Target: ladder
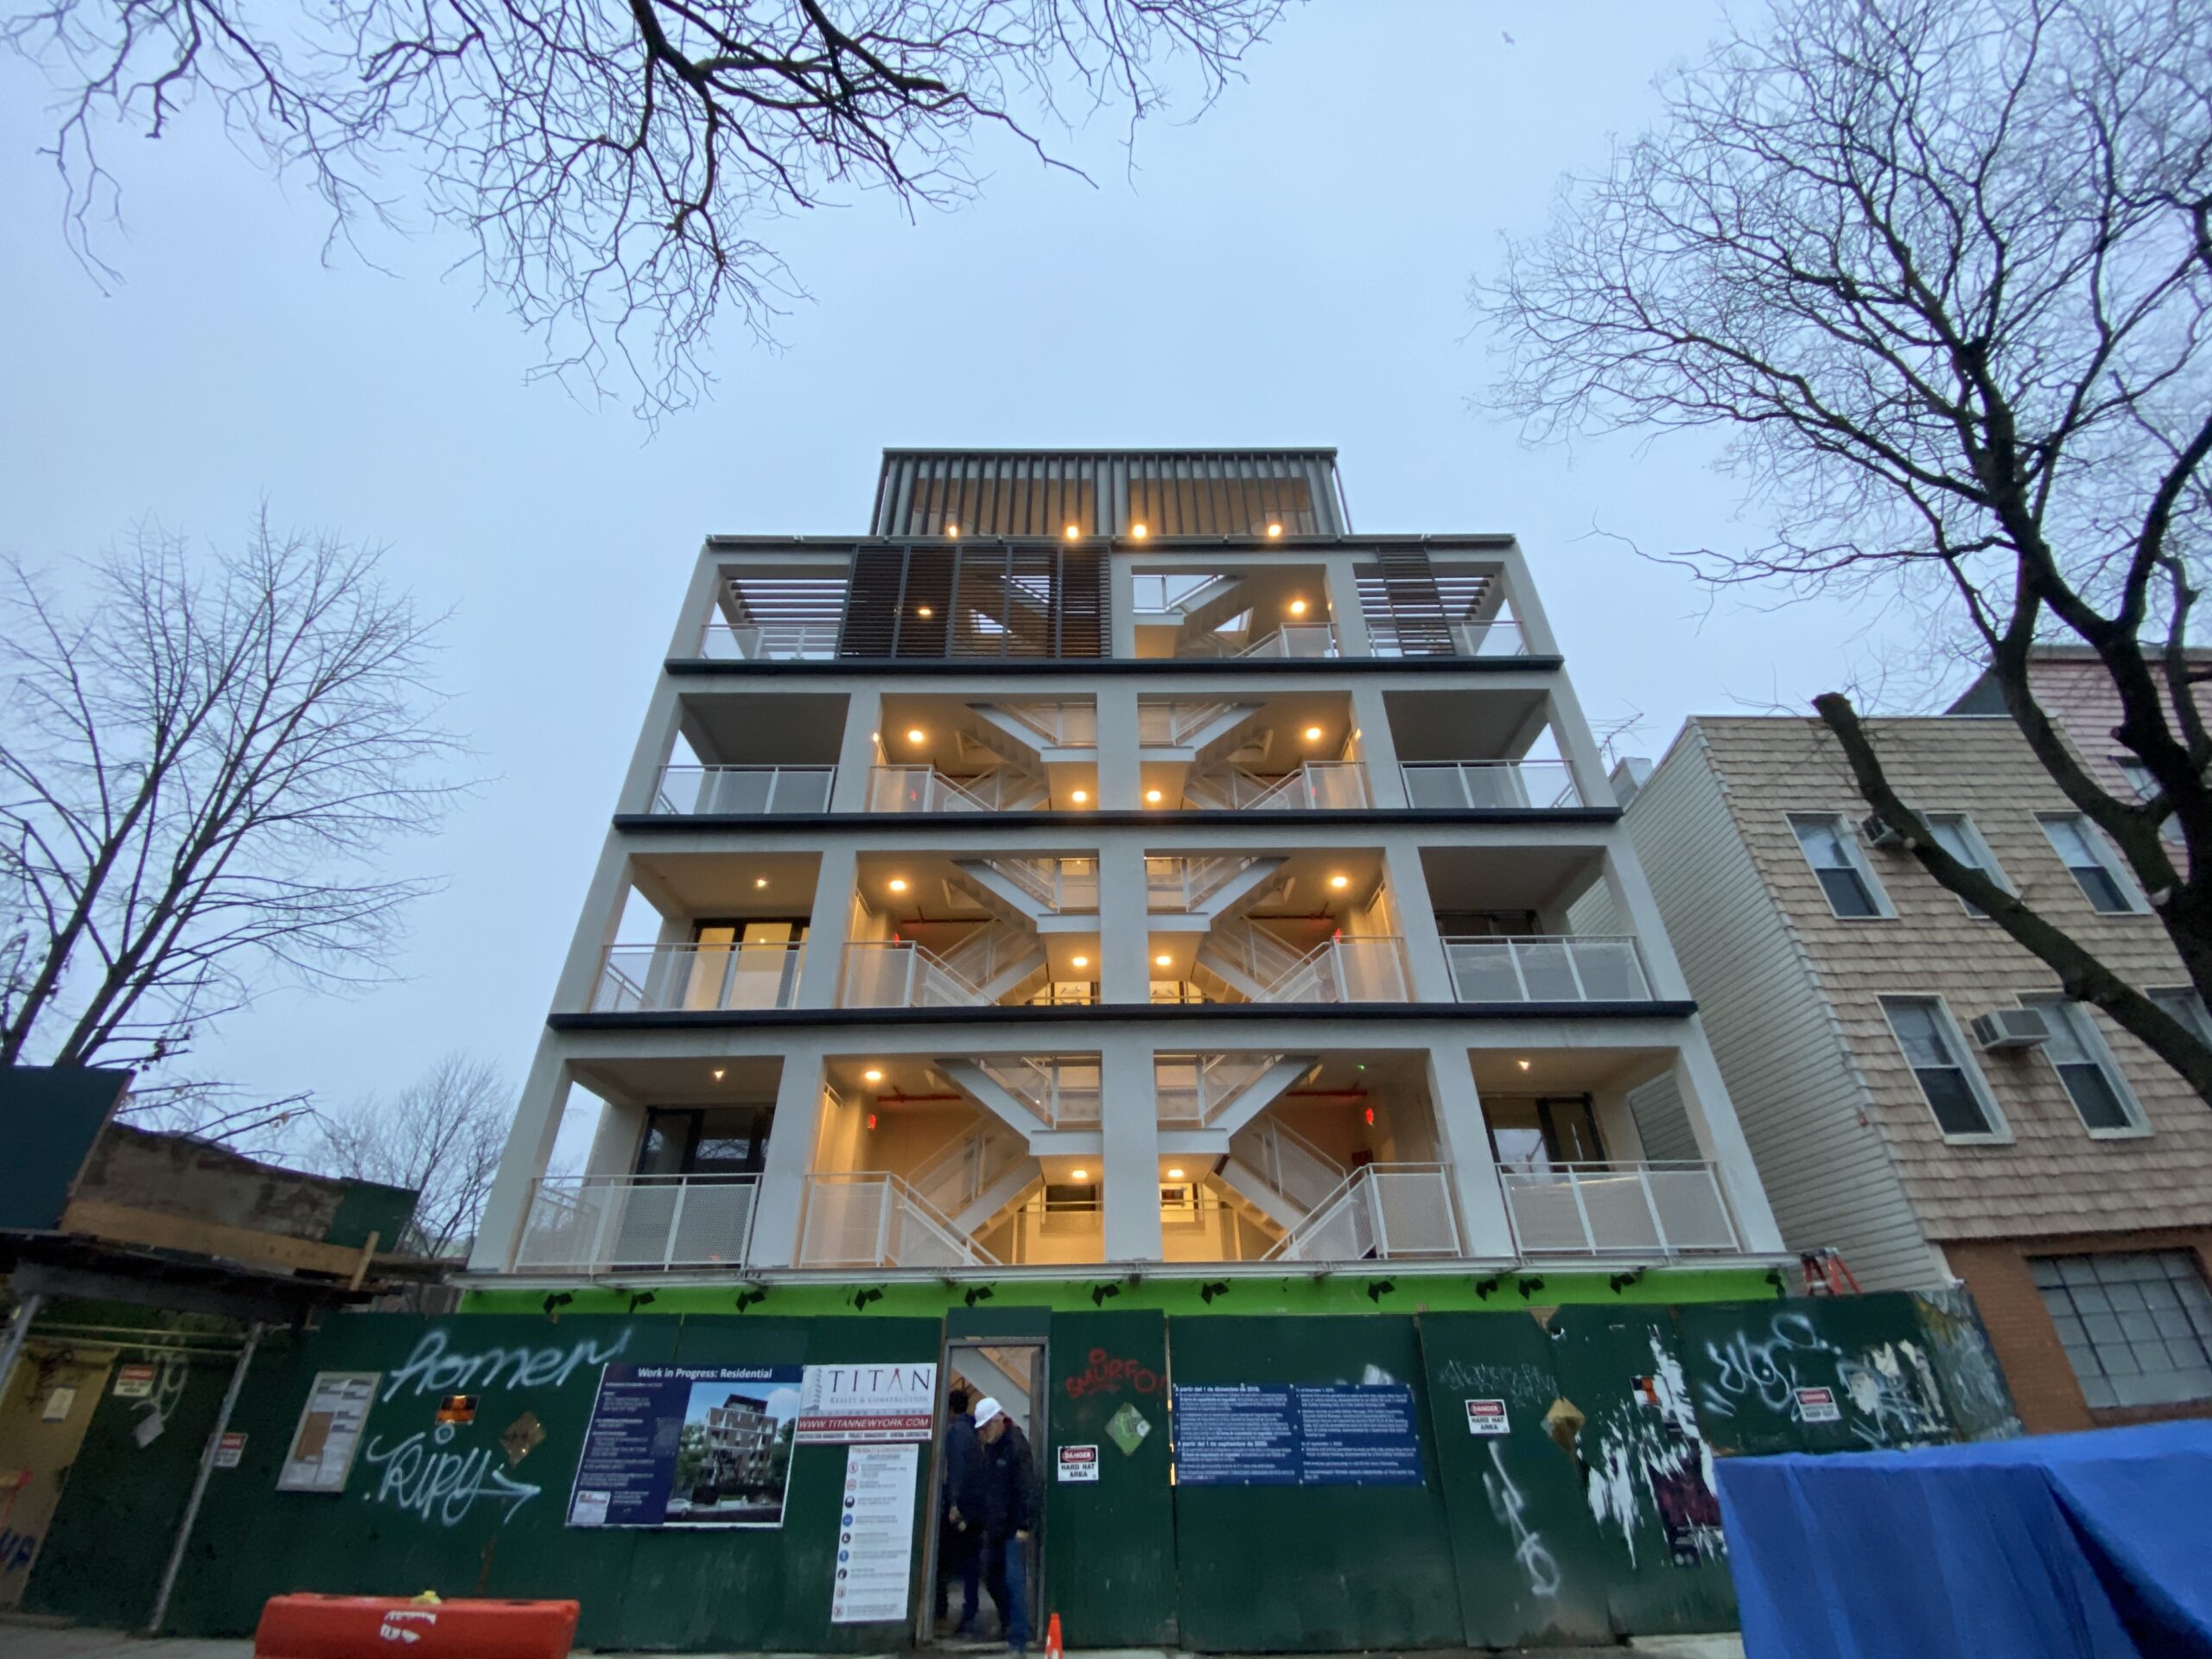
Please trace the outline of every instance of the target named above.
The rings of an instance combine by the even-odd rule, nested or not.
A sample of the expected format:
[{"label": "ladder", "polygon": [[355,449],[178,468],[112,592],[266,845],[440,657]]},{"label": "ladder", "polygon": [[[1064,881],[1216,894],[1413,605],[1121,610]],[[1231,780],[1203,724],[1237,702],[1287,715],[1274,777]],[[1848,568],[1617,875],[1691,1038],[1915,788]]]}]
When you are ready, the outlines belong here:
[{"label": "ladder", "polygon": [[1844,1294],[1860,1294],[1862,1288],[1838,1249],[1830,1247],[1802,1253],[1801,1261],[1808,1296],[1837,1296]]}]

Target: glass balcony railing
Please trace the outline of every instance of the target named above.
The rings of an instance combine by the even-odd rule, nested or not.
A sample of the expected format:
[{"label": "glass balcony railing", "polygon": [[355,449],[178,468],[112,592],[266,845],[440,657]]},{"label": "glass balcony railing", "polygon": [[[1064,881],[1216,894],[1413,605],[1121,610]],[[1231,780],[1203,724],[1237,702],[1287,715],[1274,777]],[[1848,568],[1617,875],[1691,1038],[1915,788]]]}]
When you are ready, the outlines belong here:
[{"label": "glass balcony railing", "polygon": [[1580,806],[1584,804],[1569,768],[1560,760],[1491,760],[1407,763],[1401,766],[1409,806],[1416,809],[1533,810]]},{"label": "glass balcony railing", "polygon": [[652,810],[656,814],[683,816],[745,816],[828,812],[836,774],[836,766],[671,766],[664,770]]},{"label": "glass balcony railing", "polygon": [[1503,1168],[1500,1173],[1516,1240],[1526,1255],[1672,1255],[1737,1251],[1741,1246],[1713,1165],[1683,1161],[1632,1164],[1578,1163]]},{"label": "glass balcony railing", "polygon": [[1627,937],[1580,936],[1452,937],[1442,941],[1457,1001],[1466,1003],[1642,1001],[1654,1000],[1636,939]]},{"label": "glass balcony railing", "polygon": [[717,944],[615,946],[607,950],[591,999],[589,1012],[621,1014],[786,1009],[794,1007],[805,947],[803,943]]},{"label": "glass balcony railing", "polygon": [[824,661],[836,659],[841,627],[836,623],[733,624],[714,620],[703,627],[697,655],[701,659],[714,661]]}]

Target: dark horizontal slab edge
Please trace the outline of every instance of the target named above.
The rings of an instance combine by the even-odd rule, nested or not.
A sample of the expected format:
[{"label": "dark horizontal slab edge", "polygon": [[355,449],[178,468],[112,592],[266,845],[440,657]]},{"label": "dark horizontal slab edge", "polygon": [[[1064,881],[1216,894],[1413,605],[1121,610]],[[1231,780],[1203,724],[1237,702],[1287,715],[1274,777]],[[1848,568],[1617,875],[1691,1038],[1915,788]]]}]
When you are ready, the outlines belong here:
[{"label": "dark horizontal slab edge", "polygon": [[1284,676],[1340,673],[1493,674],[1556,671],[1563,666],[1563,657],[1553,654],[1512,657],[1442,657],[1287,658],[859,658],[816,661],[754,662],[686,658],[667,658],[664,665],[671,676],[804,679],[862,676],[969,677],[987,674],[1036,677],[1090,675],[1165,677],[1181,675]]},{"label": "dark horizontal slab edge", "polygon": [[686,830],[721,830],[777,826],[800,829],[892,828],[925,821],[932,828],[975,824],[996,830],[1080,828],[1086,825],[1120,828],[1165,825],[1179,827],[1346,826],[1356,824],[1607,824],[1623,817],[1618,807],[1495,809],[1385,808],[1242,810],[982,811],[952,814],[883,812],[844,813],[654,814],[617,813],[612,821],[618,830],[633,833],[679,833]]},{"label": "dark horizontal slab edge", "polygon": [[839,1008],[766,1011],[689,1010],[635,1013],[556,1013],[548,1017],[548,1027],[556,1031],[637,1031],[704,1029],[778,1029],[868,1026],[1059,1025],[1161,1020],[1179,1023],[1255,1021],[1288,1018],[1368,1021],[1549,1020],[1688,1017],[1698,1010],[1694,1000],[1634,1001],[1421,1004],[1412,1003],[1140,1005],[1096,1004],[1061,1007],[992,1006],[968,1008]]}]

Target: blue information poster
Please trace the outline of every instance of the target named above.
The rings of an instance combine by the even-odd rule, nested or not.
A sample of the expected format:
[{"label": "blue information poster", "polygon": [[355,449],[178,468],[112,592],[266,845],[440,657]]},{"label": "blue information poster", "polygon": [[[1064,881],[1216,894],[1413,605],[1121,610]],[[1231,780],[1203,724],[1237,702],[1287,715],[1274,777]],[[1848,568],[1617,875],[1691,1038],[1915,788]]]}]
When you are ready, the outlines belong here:
[{"label": "blue information poster", "polygon": [[672,1526],[781,1526],[802,1382],[802,1367],[613,1365],[604,1368],[579,1464],[568,1519],[570,1526],[654,1528]]},{"label": "blue information poster", "polygon": [[1176,1480],[1185,1485],[1241,1485],[1421,1484],[1423,1471],[1413,1391],[1407,1386],[1393,1385],[1236,1385],[1177,1387],[1173,1390]]}]

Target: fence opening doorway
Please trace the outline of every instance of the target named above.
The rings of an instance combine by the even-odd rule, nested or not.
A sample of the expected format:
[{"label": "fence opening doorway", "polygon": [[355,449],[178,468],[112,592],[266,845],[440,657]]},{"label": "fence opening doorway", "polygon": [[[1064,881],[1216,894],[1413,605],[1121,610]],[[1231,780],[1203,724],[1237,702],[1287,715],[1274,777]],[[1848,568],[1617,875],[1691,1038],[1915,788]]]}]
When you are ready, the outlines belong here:
[{"label": "fence opening doorway", "polygon": [[[928,1522],[925,1585],[917,1622],[917,1642],[950,1652],[995,1650],[1005,1648],[1001,1608],[988,1586],[1001,1575],[984,1571],[986,1542],[973,1522],[965,1531],[948,1525],[944,1426],[950,1421],[950,1402],[954,1390],[966,1391],[971,1409],[986,1399],[995,1400],[1029,1446],[1033,1465],[1027,1500],[1033,1523],[1020,1552],[1030,1647],[1041,1648],[1043,1637],[1039,1610],[1050,1604],[1045,1599],[1044,1480],[1050,1453],[1046,1440],[1046,1346],[1034,1338],[955,1338],[947,1342],[940,1370],[939,1428]],[[971,1635],[955,1634],[963,1612],[964,1563],[971,1551],[976,1558],[979,1583],[977,1618]]]}]

